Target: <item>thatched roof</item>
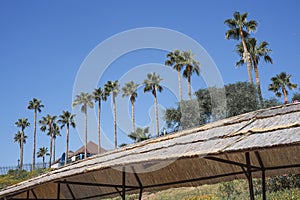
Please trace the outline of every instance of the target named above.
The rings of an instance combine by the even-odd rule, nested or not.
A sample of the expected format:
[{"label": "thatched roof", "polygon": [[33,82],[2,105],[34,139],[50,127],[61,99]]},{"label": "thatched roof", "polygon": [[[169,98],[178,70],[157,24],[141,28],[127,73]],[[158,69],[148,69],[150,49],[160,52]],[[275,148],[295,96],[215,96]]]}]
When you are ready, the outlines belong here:
[{"label": "thatched roof", "polygon": [[28,198],[47,199],[57,199],[59,194],[59,199],[99,199],[103,196],[120,196],[122,188],[128,193],[137,193],[142,189],[146,191],[155,191],[172,187],[193,186],[209,183],[213,183],[241,178],[245,178],[245,172],[248,168],[254,177],[260,177],[261,171],[265,171],[267,177],[287,173],[300,174],[300,104],[295,104],[285,105],[253,112],[222,120],[189,130],[185,130],[177,133],[127,146],[122,148],[107,152],[99,156],[90,157],[86,160],[53,171],[36,178],[23,182],[0,191],[0,198],[24,199]]}]

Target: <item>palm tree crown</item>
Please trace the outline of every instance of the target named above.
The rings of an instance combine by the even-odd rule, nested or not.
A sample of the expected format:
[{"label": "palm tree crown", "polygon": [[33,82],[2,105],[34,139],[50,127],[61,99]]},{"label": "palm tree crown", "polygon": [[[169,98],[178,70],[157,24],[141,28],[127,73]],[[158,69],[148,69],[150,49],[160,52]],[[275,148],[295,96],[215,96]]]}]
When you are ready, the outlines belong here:
[{"label": "palm tree crown", "polygon": [[154,99],[155,110],[156,120],[156,128],[157,138],[159,135],[159,128],[158,113],[157,96],[157,91],[161,92],[163,89],[161,85],[159,83],[164,79],[160,78],[160,76],[155,74],[155,72],[147,74],[147,79],[145,79],[143,83],[144,85],[144,92],[152,92]]},{"label": "palm tree crown", "polygon": [[134,132],[130,132],[132,133],[127,136],[135,141],[133,142],[138,142],[146,140],[150,138],[151,136],[149,133],[148,135],[149,131],[149,127],[148,127],[144,129],[138,127]]},{"label": "palm tree crown", "polygon": [[40,147],[38,153],[37,151],[37,155],[38,159],[40,157],[42,157],[42,165],[44,169],[45,167],[45,156],[48,155],[49,155],[48,150],[48,148],[44,147]]},{"label": "palm tree crown", "polygon": [[289,74],[284,73],[286,72],[281,72],[281,73],[276,75],[276,76],[271,78],[272,83],[269,86],[269,90],[275,92],[275,94],[277,97],[281,97],[283,93],[284,97],[284,102],[286,103],[288,102],[288,98],[287,97],[288,93],[287,88],[291,90],[297,88],[297,84],[291,83],[290,81],[291,75]]},{"label": "palm tree crown", "polygon": [[[14,142],[20,143],[19,144],[20,148],[21,147],[22,133],[23,132],[19,131],[15,134],[14,138]],[[28,136],[24,135],[23,140],[23,144],[26,144],[26,141],[27,137]]]}]

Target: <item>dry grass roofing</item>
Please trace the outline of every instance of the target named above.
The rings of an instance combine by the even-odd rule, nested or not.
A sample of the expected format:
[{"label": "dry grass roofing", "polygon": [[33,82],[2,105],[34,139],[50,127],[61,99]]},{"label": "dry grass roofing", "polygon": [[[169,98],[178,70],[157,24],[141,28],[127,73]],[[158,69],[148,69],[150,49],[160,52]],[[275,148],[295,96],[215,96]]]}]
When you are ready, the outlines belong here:
[{"label": "dry grass roofing", "polygon": [[300,174],[300,103],[269,108],[222,120],[199,127],[183,131],[155,139],[149,140],[107,152],[61,168],[43,175],[7,188],[0,192],[0,199],[100,199],[104,197],[109,197],[133,193],[139,193],[145,191],[156,191],[174,187],[195,186],[242,178],[261,177],[263,172],[267,177],[285,173]]}]

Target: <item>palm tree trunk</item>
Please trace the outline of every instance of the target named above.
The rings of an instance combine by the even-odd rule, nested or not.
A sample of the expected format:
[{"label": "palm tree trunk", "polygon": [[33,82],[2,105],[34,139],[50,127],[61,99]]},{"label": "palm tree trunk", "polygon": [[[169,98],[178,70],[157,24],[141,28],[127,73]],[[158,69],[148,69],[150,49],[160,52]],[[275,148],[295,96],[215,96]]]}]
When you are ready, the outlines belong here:
[{"label": "palm tree trunk", "polygon": [[45,168],[45,156],[43,156],[42,159],[42,167]]},{"label": "palm tree trunk", "polygon": [[182,101],[182,92],[181,81],[181,77],[180,70],[177,70],[178,80],[179,95],[180,104]]},{"label": "palm tree trunk", "polygon": [[100,124],[100,119],[101,115],[100,117],[101,111],[101,101],[99,98],[98,105],[98,154],[102,153],[101,152],[101,134],[100,130],[101,132],[100,127],[101,129]]},{"label": "palm tree trunk", "polygon": [[135,106],[134,108],[134,102],[135,101],[131,100],[131,105],[132,119],[132,132],[136,131],[135,130],[135,108],[134,110]]},{"label": "palm tree trunk", "polygon": [[23,148],[24,134],[24,130],[22,130],[22,132],[20,144],[20,160],[19,169],[21,172],[23,165]]},{"label": "palm tree trunk", "polygon": [[115,96],[113,93],[113,108],[114,112],[113,110],[114,114],[114,144],[116,150],[117,147],[117,126],[116,111],[116,107]]},{"label": "palm tree trunk", "polygon": [[260,106],[263,107],[263,98],[261,90],[260,81],[259,75],[257,62],[255,56],[253,59],[254,65],[255,77],[256,81],[257,93],[258,93]]},{"label": "palm tree trunk", "polygon": [[187,76],[188,80],[188,99],[191,100],[191,70],[189,66],[188,67],[187,71],[188,70],[187,74],[188,72]]},{"label": "palm tree trunk", "polygon": [[87,158],[87,105],[85,105],[84,115],[84,119],[85,123],[84,121],[85,129],[85,140],[84,138],[85,142],[85,154],[84,158]]},{"label": "palm tree trunk", "polygon": [[283,86],[282,85],[282,90],[284,97],[284,103],[287,104],[288,103],[287,92],[285,87]]},{"label": "palm tree trunk", "polygon": [[156,91],[155,89],[153,93],[154,99],[155,108],[156,122],[156,129],[157,137],[159,137],[159,128],[158,113],[158,109],[157,100]]},{"label": "palm tree trunk", "polygon": [[56,152],[56,137],[54,137],[53,140],[53,158],[52,163],[55,163],[55,159],[56,155],[55,156]]},{"label": "palm tree trunk", "polygon": [[246,45],[244,36],[241,28],[240,30],[240,34],[241,38],[244,51],[244,53],[243,58],[246,63],[247,67],[248,75],[248,77],[250,84],[253,84],[252,71],[252,66],[249,55]]},{"label": "palm tree trunk", "polygon": [[67,123],[66,128],[66,145],[65,160],[65,164],[64,162],[65,166],[67,163],[69,147],[69,123]]},{"label": "palm tree trunk", "polygon": [[52,154],[52,142],[53,144],[52,140],[53,140],[52,136],[52,132],[50,129],[50,154],[49,158],[50,156],[49,161],[49,168],[51,168]]},{"label": "palm tree trunk", "polygon": [[33,147],[33,155],[32,159],[33,157],[32,161],[33,159],[32,164],[32,170],[36,169],[35,168],[35,157],[36,153],[35,155],[36,149],[36,121],[37,115],[37,111],[35,108],[34,113],[34,139],[33,144],[34,142]]}]

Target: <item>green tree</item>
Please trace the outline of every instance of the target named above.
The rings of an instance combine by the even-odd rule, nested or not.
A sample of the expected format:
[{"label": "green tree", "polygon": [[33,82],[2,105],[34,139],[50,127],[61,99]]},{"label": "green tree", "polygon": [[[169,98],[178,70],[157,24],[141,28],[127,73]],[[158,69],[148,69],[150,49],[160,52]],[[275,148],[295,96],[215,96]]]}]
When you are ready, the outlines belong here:
[{"label": "green tree", "polygon": [[76,114],[72,114],[68,111],[63,111],[62,115],[59,116],[59,118],[58,123],[62,126],[60,127],[61,129],[64,128],[66,125],[66,144],[65,159],[65,163],[64,163],[66,166],[67,162],[68,155],[69,149],[69,132],[70,126],[74,128],[76,127],[76,124],[74,119],[75,115]]},{"label": "green tree", "polygon": [[[19,145],[20,151],[20,161],[23,160],[23,144],[27,144],[26,143],[27,136],[25,134],[23,137],[23,141],[22,138],[22,131],[18,131],[15,135],[14,137],[14,141],[16,144],[16,141]],[[19,167],[21,170],[21,165]]]},{"label": "green tree", "polygon": [[25,128],[30,126],[30,123],[29,123],[27,118],[20,118],[16,123],[15,121],[15,125],[20,128],[21,128],[21,130],[20,143],[20,170],[22,170],[23,162],[23,143],[25,136]]},{"label": "green tree", "polygon": [[[256,84],[260,105],[263,106],[263,98],[261,90],[259,74],[258,65],[261,57],[263,57],[263,58],[266,63],[271,63],[272,65],[273,61],[271,57],[267,54],[273,51],[268,48],[269,44],[265,41],[261,42],[258,46],[257,44],[257,40],[254,38],[247,38],[245,41],[248,52],[250,56],[250,59],[253,64],[255,75]],[[237,53],[241,56],[241,60],[236,63],[236,67],[237,66],[244,64],[243,55],[244,51],[242,43],[240,43],[237,47]]]},{"label": "green tree", "polygon": [[112,95],[113,106],[114,120],[114,144],[115,150],[118,146],[117,145],[117,123],[116,106],[116,98],[118,94],[120,91],[119,86],[120,88],[120,86],[117,80],[115,81],[108,81],[105,85],[105,93],[109,95],[113,94]]},{"label": "green tree", "polygon": [[281,73],[276,75],[276,76],[271,78],[272,83],[270,84],[269,85],[269,90],[274,92],[277,97],[281,97],[283,93],[284,98],[284,102],[287,103],[288,103],[288,94],[287,87],[289,90],[296,89],[298,85],[290,82],[291,75],[289,74],[284,73],[286,72],[281,72]]},{"label": "green tree", "polygon": [[281,103],[277,100],[279,99],[274,98],[270,98],[268,99],[264,99],[263,104],[263,108],[268,108],[280,105]]},{"label": "green tree", "polygon": [[56,123],[55,124],[54,122],[52,131],[53,143],[53,163],[55,162],[56,152],[56,140],[57,136],[61,136],[60,131],[60,129]]},{"label": "green tree", "polygon": [[36,132],[37,116],[37,112],[41,113],[41,110],[44,106],[41,101],[36,98],[33,98],[33,99],[29,101],[29,105],[28,105],[27,109],[35,111],[34,112],[34,124],[33,141],[33,149],[32,166],[33,171],[35,168],[35,158],[36,154],[35,156],[36,150]]},{"label": "green tree", "polygon": [[155,109],[156,121],[156,128],[157,138],[159,135],[159,128],[158,113],[157,96],[157,91],[160,92],[163,90],[162,85],[161,87],[160,82],[164,79],[160,78],[159,74],[156,75],[154,71],[153,73],[151,73],[147,74],[147,79],[145,79],[143,83],[144,85],[144,92],[150,92],[153,94],[154,100]]},{"label": "green tree", "polygon": [[106,101],[107,99],[107,93],[105,93],[105,91],[100,87],[95,89],[94,88],[93,94],[93,98],[95,101],[96,104],[98,101],[98,154],[102,153],[101,152],[101,127],[100,123],[101,115],[101,103],[102,101]]},{"label": "green tree", "polygon": [[73,102],[72,106],[75,107],[79,105],[81,105],[81,112],[85,113],[84,114],[84,131],[85,149],[85,158],[87,158],[87,142],[88,136],[87,131],[88,133],[87,120],[87,109],[88,107],[93,108],[94,106],[93,102],[92,101],[92,95],[88,93],[81,92],[79,95],[76,95],[75,100]]},{"label": "green tree", "polygon": [[178,71],[177,72],[178,79],[179,97],[181,103],[182,101],[182,95],[181,78],[181,71],[183,67],[183,64],[182,64],[184,57],[183,59],[182,54],[180,50],[174,50],[173,52],[169,52],[167,55],[167,60],[165,61],[165,65],[168,66],[172,66],[174,70]]},{"label": "green tree", "polygon": [[51,167],[52,158],[53,146],[53,136],[52,131],[53,133],[53,127],[55,122],[56,116],[52,116],[48,114],[47,115],[42,117],[42,118],[39,122],[40,126],[41,124],[40,128],[42,132],[46,132],[46,130],[48,130],[47,135],[50,136],[50,150],[49,163],[49,167]]},{"label": "green tree", "polygon": [[45,167],[45,156],[48,155],[49,155],[48,150],[48,148],[44,147],[40,147],[37,153],[37,157],[40,158],[41,156],[42,160],[42,165],[44,169]]},{"label": "green tree", "polygon": [[186,78],[187,78],[188,84],[188,97],[190,101],[191,99],[191,77],[194,73],[199,76],[200,72],[200,63],[194,58],[194,54],[192,54],[190,50],[186,51],[183,51],[182,54],[183,59],[182,64],[185,68],[183,72],[183,77]]},{"label": "green tree", "polygon": [[224,23],[229,26],[229,30],[227,30],[225,35],[226,39],[230,39],[241,40],[244,51],[243,58],[247,66],[249,82],[253,85],[252,72],[252,66],[249,54],[246,45],[245,38],[249,37],[249,33],[255,31],[257,27],[258,23],[254,20],[247,21],[248,13],[239,14],[241,13],[236,11],[233,15],[233,18],[225,20]]},{"label": "green tree", "polygon": [[137,89],[139,85],[140,84],[136,84],[132,81],[127,83],[126,83],[124,87],[122,89],[123,93],[122,97],[126,97],[129,96],[130,98],[131,106],[132,122],[132,132],[136,131],[135,130],[135,104],[134,104],[138,95],[137,93]]},{"label": "green tree", "polygon": [[296,101],[300,102],[300,93],[294,93],[292,99],[292,101]]},{"label": "green tree", "polygon": [[145,129],[138,127],[134,132],[130,132],[132,133],[127,136],[132,139],[132,141],[133,139],[135,143],[138,142],[146,140],[150,138],[152,136],[149,133],[149,127],[143,128]]}]

